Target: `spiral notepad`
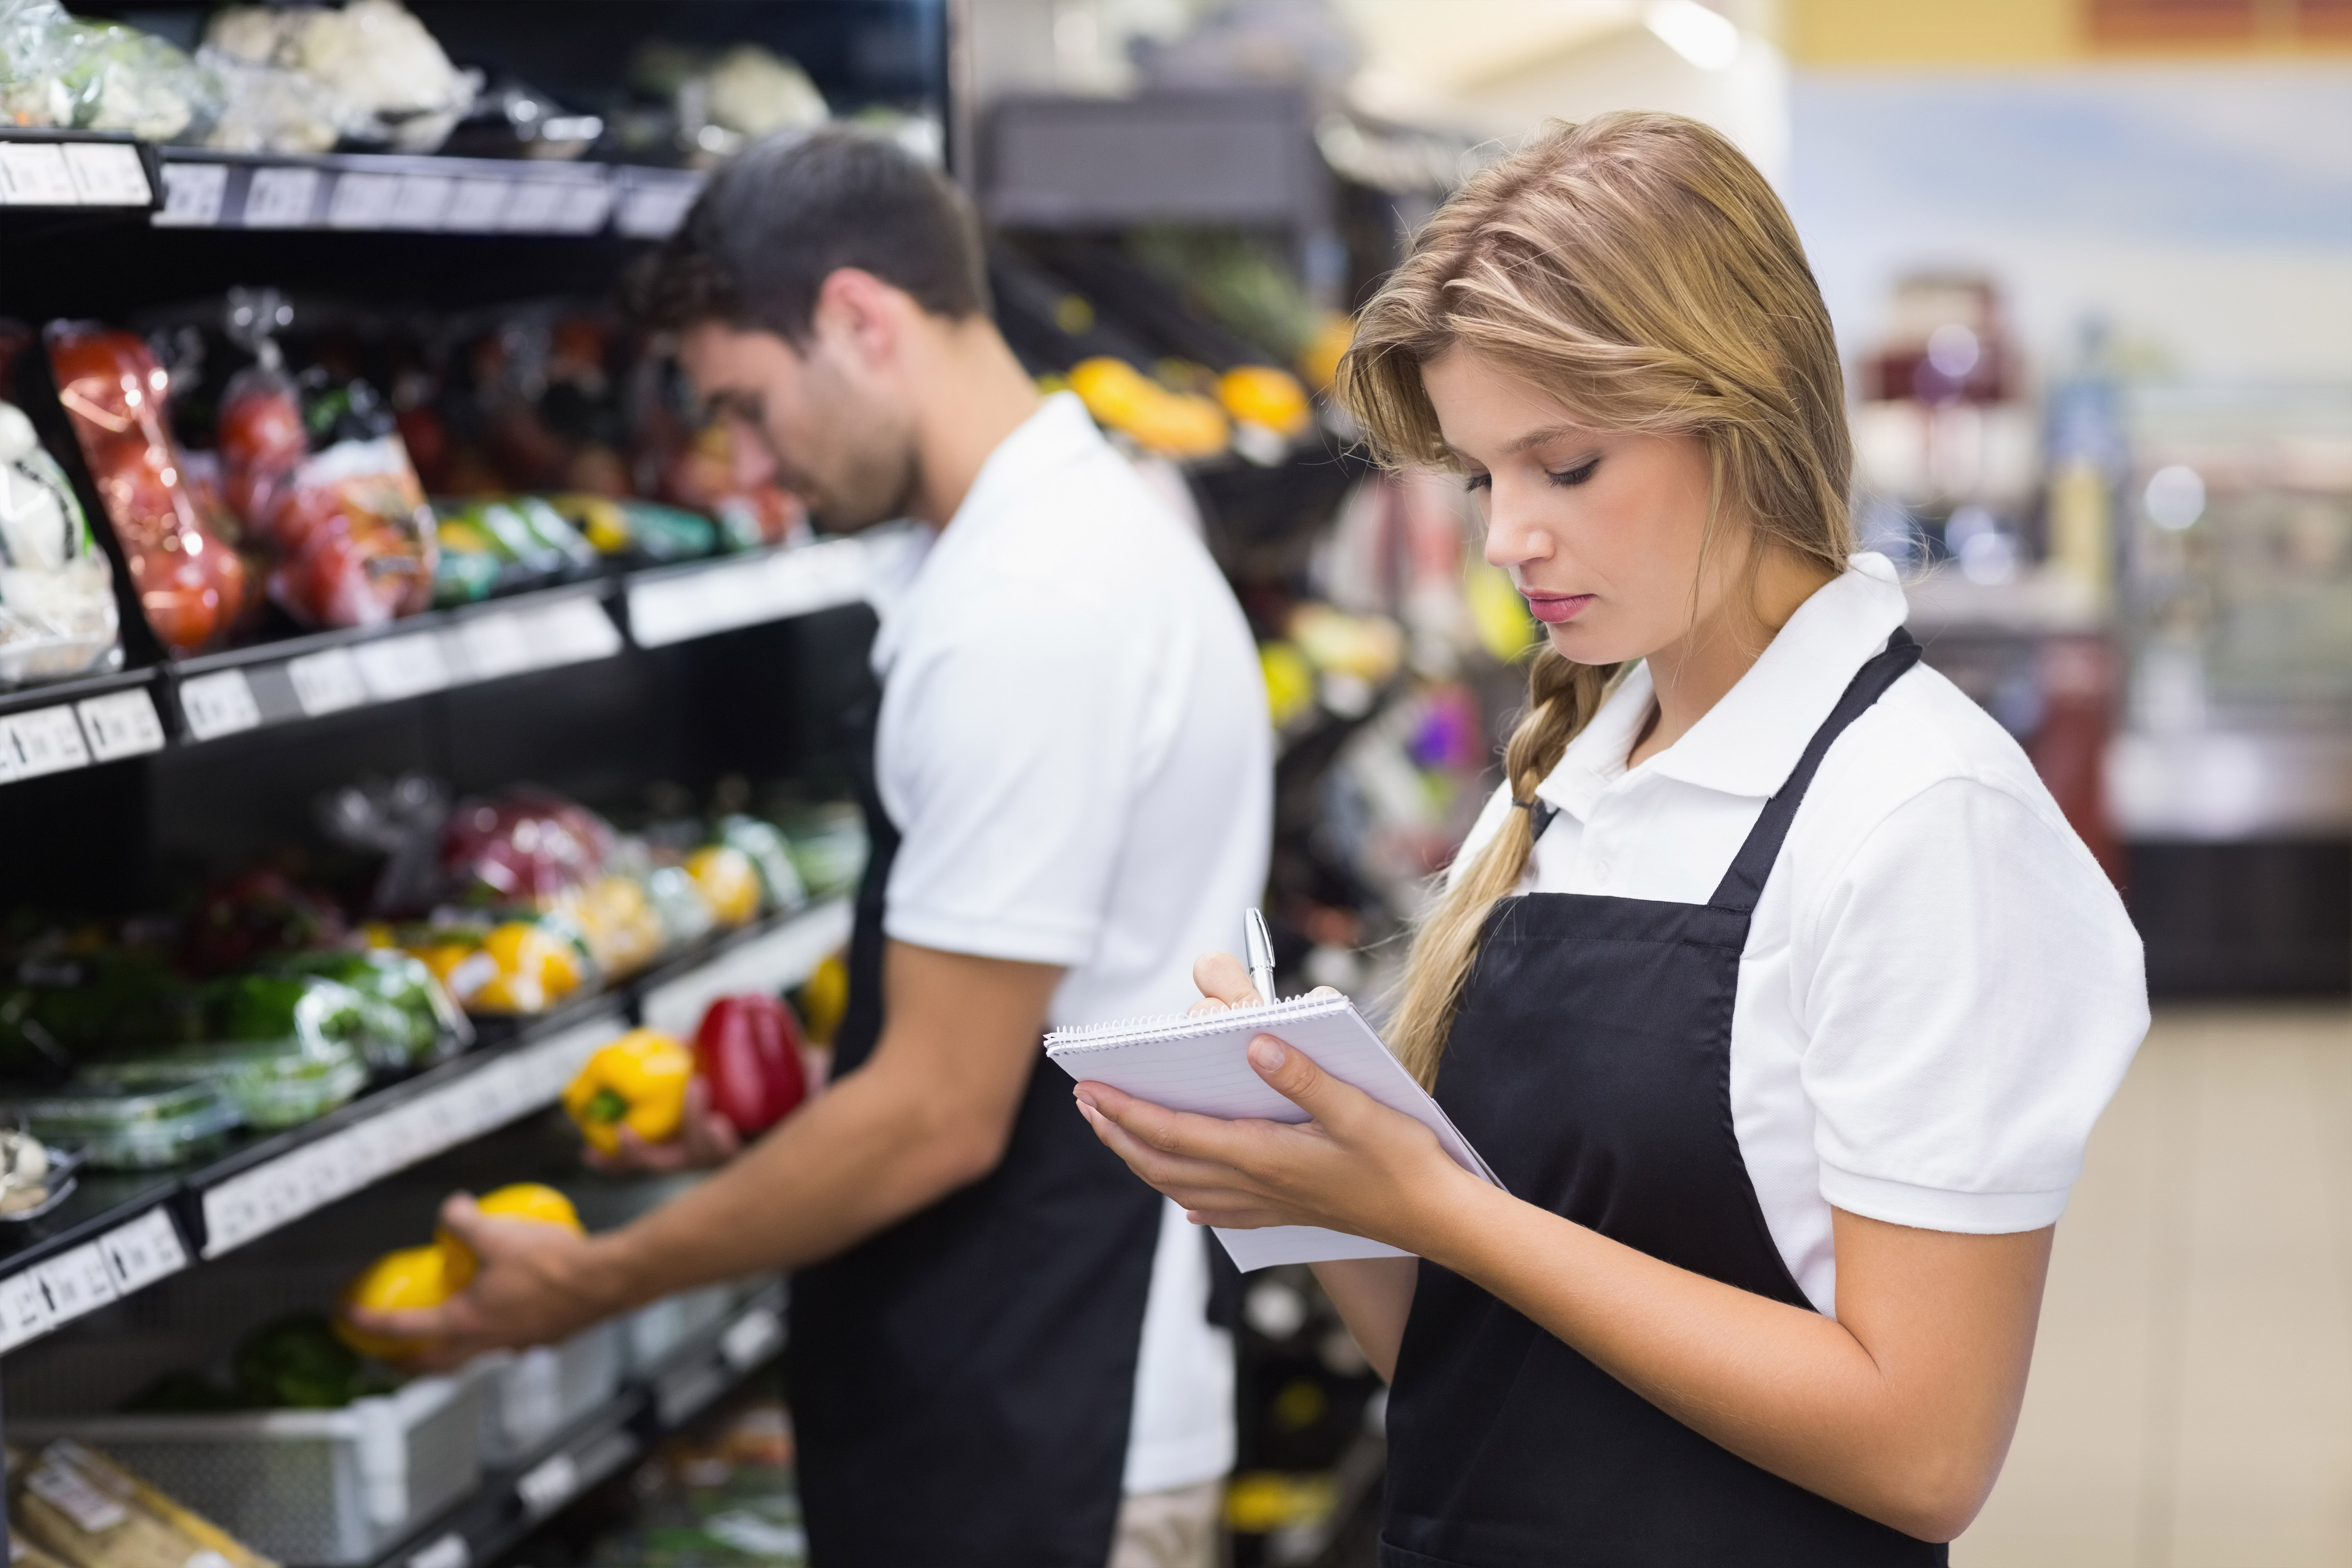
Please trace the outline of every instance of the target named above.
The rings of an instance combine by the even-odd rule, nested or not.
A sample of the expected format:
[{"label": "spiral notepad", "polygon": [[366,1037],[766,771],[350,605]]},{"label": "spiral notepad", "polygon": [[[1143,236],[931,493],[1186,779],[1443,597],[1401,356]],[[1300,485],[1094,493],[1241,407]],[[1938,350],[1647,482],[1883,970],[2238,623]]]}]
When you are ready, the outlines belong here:
[{"label": "spiral notepad", "polygon": [[[1323,1070],[1429,1127],[1456,1163],[1492,1184],[1500,1184],[1441,1109],[1393,1058],[1348,999],[1326,994],[1202,1016],[1171,1016],[1056,1029],[1046,1037],[1045,1050],[1075,1080],[1101,1082],[1169,1109],[1230,1120],[1255,1118],[1296,1123],[1309,1120],[1306,1112],[1265,1084],[1245,1059],[1248,1042],[1261,1033],[1272,1033],[1303,1052]],[[1249,1230],[1216,1230],[1236,1266],[1245,1272],[1278,1264],[1409,1256],[1393,1247],[1356,1236],[1313,1226],[1280,1226]]]}]

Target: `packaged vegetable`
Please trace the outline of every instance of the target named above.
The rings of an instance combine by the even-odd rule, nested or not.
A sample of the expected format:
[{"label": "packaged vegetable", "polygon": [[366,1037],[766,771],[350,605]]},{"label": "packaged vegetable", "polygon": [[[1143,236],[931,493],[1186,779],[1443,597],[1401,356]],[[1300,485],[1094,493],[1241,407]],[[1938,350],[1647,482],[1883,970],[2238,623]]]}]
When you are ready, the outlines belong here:
[{"label": "packaged vegetable", "polygon": [[133,334],[61,321],[47,328],[47,343],[59,394],[126,560],[145,616],[160,640],[173,653],[196,652],[224,638],[245,607],[248,591],[245,562],[199,513],[165,416],[170,380],[142,341]]},{"label": "packaged vegetable", "polygon": [[625,978],[650,965],[664,951],[667,934],[642,876],[615,872],[598,878],[582,891],[573,908],[598,968],[610,978]]},{"label": "packaged vegetable", "polygon": [[[490,1217],[553,1226],[581,1235],[585,1230],[571,1200],[561,1191],[541,1183],[520,1183],[501,1187],[481,1196],[476,1204],[480,1213]],[[464,1289],[475,1274],[479,1261],[469,1247],[445,1227],[436,1227],[436,1245],[444,1256],[444,1279],[449,1295]]]},{"label": "packaged vegetable", "polygon": [[70,17],[58,38],[58,50],[54,62],[71,111],[70,120],[58,121],[89,130],[125,132],[145,142],[199,141],[223,107],[223,85],[205,69],[164,38],[122,25]]},{"label": "packaged vegetable", "polygon": [[646,1142],[662,1142],[676,1134],[682,1121],[686,1090],[695,1070],[695,1056],[677,1038],[640,1027],[597,1051],[563,1093],[563,1105],[593,1148],[609,1153],[619,1150],[621,1128],[626,1127]]},{"label": "packaged vegetable", "polygon": [[272,1563],[98,1452],[68,1438],[45,1445],[27,1468],[10,1465],[14,1522],[34,1543],[75,1568],[277,1568]]},{"label": "packaged vegetable", "polygon": [[252,65],[272,65],[310,78],[324,90],[341,134],[387,143],[399,152],[429,153],[437,150],[480,88],[479,73],[458,69],[422,24],[394,0],[352,0],[343,7],[240,5],[226,7],[213,16],[205,34],[205,48]]},{"label": "packaged vegetable", "polygon": [[147,1085],[76,1080],[57,1090],[16,1098],[12,1101],[31,1130],[46,1142],[79,1149],[91,1168],[111,1170],[145,1170],[173,1166],[210,1152],[241,1119],[221,1083],[201,1079]]},{"label": "packaged vegetable", "polygon": [[247,1406],[268,1409],[336,1409],[393,1387],[391,1380],[365,1364],[353,1348],[342,1341],[340,1324],[317,1312],[302,1312],[267,1324],[241,1341],[233,1357],[237,1393]]},{"label": "packaged vegetable", "polygon": [[93,540],[78,498],[58,465],[39,445],[30,420],[15,405],[0,401],[0,687],[65,679],[119,664],[118,618],[110,564]]},{"label": "packaged vegetable", "polygon": [[379,1071],[404,1070],[427,1065],[464,1048],[472,1039],[472,1026],[423,960],[392,948],[356,950],[333,950],[294,954],[279,962],[278,968],[290,973],[320,976],[345,986],[360,1000],[361,1016],[357,1045],[366,1064]]},{"label": "packaged vegetable", "polygon": [[597,559],[595,550],[552,505],[538,498],[441,502],[436,511],[438,539],[446,563],[433,591],[436,602],[444,605],[472,602],[494,593],[512,591],[572,576],[593,567]]},{"label": "packaged vegetable", "polygon": [[709,935],[717,924],[717,915],[700,886],[688,870],[678,866],[662,866],[650,870],[646,877],[646,892],[664,928],[665,949],[673,950],[691,944]]},{"label": "packaged vegetable", "polygon": [[258,868],[234,873],[206,887],[188,921],[180,952],[187,966],[198,975],[219,975],[245,970],[257,962],[278,953],[335,944],[346,930],[341,910],[331,900],[276,869]]},{"label": "packaged vegetable", "polygon": [[771,823],[740,813],[722,816],[718,825],[718,841],[740,852],[750,859],[760,879],[762,908],[772,912],[794,910],[807,902],[808,891],[792,858],[790,846],[781,830]]},{"label": "packaged vegetable", "polygon": [[573,492],[549,497],[550,504],[582,534],[599,554],[650,565],[701,558],[716,552],[720,543],[718,530],[707,517],[678,508],[644,501]]},{"label": "packaged vegetable", "polygon": [[710,910],[719,926],[738,927],[756,918],[763,901],[763,888],[758,870],[750,857],[731,845],[722,843],[701,847],[688,855],[684,868]]},{"label": "packaged vegetable", "polygon": [[461,800],[447,816],[441,835],[442,868],[455,896],[464,902],[542,905],[583,888],[603,869],[614,846],[614,831],[599,816],[551,793],[524,785],[496,795]]},{"label": "packaged vegetable", "polygon": [[783,1003],[770,994],[720,996],[708,1007],[698,1027],[694,1053],[698,1070],[709,1088],[711,1110],[725,1117],[745,1138],[759,1134],[784,1118],[804,1099],[807,1086],[797,1022]]},{"label": "packaged vegetable", "polygon": [[1312,410],[1304,388],[1286,371],[1265,365],[1241,365],[1226,373],[1218,380],[1218,398],[1234,419],[1258,424],[1286,438],[1303,434],[1311,423]]},{"label": "packaged vegetable", "polygon": [[339,443],[305,458],[289,476],[261,533],[278,553],[268,580],[269,595],[300,624],[310,626],[377,626],[431,607],[437,552],[434,519],[397,434]]},{"label": "packaged vegetable", "polygon": [[596,973],[593,953],[578,923],[563,914],[535,912],[490,923],[437,924],[406,929],[401,943],[425,962],[459,1006],[475,1015],[527,1016],[543,1012],[584,984]]}]

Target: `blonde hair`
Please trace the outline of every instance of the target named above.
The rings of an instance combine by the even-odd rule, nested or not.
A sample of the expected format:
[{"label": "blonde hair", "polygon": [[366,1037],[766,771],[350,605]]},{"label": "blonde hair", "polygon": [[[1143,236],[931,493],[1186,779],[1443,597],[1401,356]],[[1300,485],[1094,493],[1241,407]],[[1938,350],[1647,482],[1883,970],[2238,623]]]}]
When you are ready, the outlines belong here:
[{"label": "blonde hair", "polygon": [[[1834,332],[1790,219],[1766,180],[1725,136],[1673,114],[1620,112],[1555,129],[1472,178],[1427,222],[1408,257],[1363,310],[1337,386],[1378,455],[1391,464],[1451,466],[1421,374],[1427,363],[1457,346],[1546,392],[1591,429],[1696,437],[1711,456],[1714,520],[1727,512],[1751,527],[1750,570],[1769,549],[1834,575],[1850,551],[1847,500],[1852,458]],[[1391,1048],[1424,1085],[1432,1086],[1492,907],[1517,887],[1535,842],[1529,810],[1518,809],[1454,881],[1418,928],[1390,1034]],[[1527,803],[1600,705],[1619,668],[1577,665],[1546,647],[1532,660],[1528,708],[1505,749],[1505,775],[1513,798]]]}]

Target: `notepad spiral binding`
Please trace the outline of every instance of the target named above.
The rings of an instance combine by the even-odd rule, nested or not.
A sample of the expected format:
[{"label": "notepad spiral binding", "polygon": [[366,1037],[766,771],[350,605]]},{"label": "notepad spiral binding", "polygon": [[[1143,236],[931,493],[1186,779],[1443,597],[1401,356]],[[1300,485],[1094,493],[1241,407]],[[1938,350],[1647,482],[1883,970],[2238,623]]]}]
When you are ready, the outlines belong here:
[{"label": "notepad spiral binding", "polygon": [[1238,1018],[1263,1019],[1271,1024],[1354,1009],[1352,1002],[1343,996],[1308,994],[1268,1004],[1196,1015],[1183,1014],[1150,1016],[1058,1027],[1048,1033],[1044,1043],[1048,1050],[1101,1043],[1160,1040],[1230,1031]]}]

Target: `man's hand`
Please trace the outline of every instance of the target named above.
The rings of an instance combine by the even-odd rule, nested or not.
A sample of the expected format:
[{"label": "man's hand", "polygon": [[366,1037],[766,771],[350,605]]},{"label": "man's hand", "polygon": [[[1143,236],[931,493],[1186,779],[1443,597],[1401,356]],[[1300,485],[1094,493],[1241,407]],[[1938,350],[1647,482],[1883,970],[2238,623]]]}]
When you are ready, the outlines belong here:
[{"label": "man's hand", "polygon": [[648,1142],[625,1123],[619,1127],[619,1148],[609,1153],[589,1146],[583,1148],[583,1162],[593,1168],[610,1174],[646,1173],[663,1173],[687,1170],[711,1169],[725,1164],[741,1150],[744,1142],[732,1121],[710,1108],[709,1083],[698,1072],[688,1082],[679,1131],[676,1136],[657,1143]]},{"label": "man's hand", "polygon": [[595,1285],[597,1242],[562,1226],[484,1215],[468,1194],[452,1194],[441,1210],[441,1222],[476,1254],[478,1268],[467,1289],[438,1307],[405,1310],[346,1310],[352,1323],[371,1332],[422,1342],[425,1347],[413,1361],[429,1371],[452,1368],[488,1350],[546,1343],[566,1338],[615,1310]]}]

